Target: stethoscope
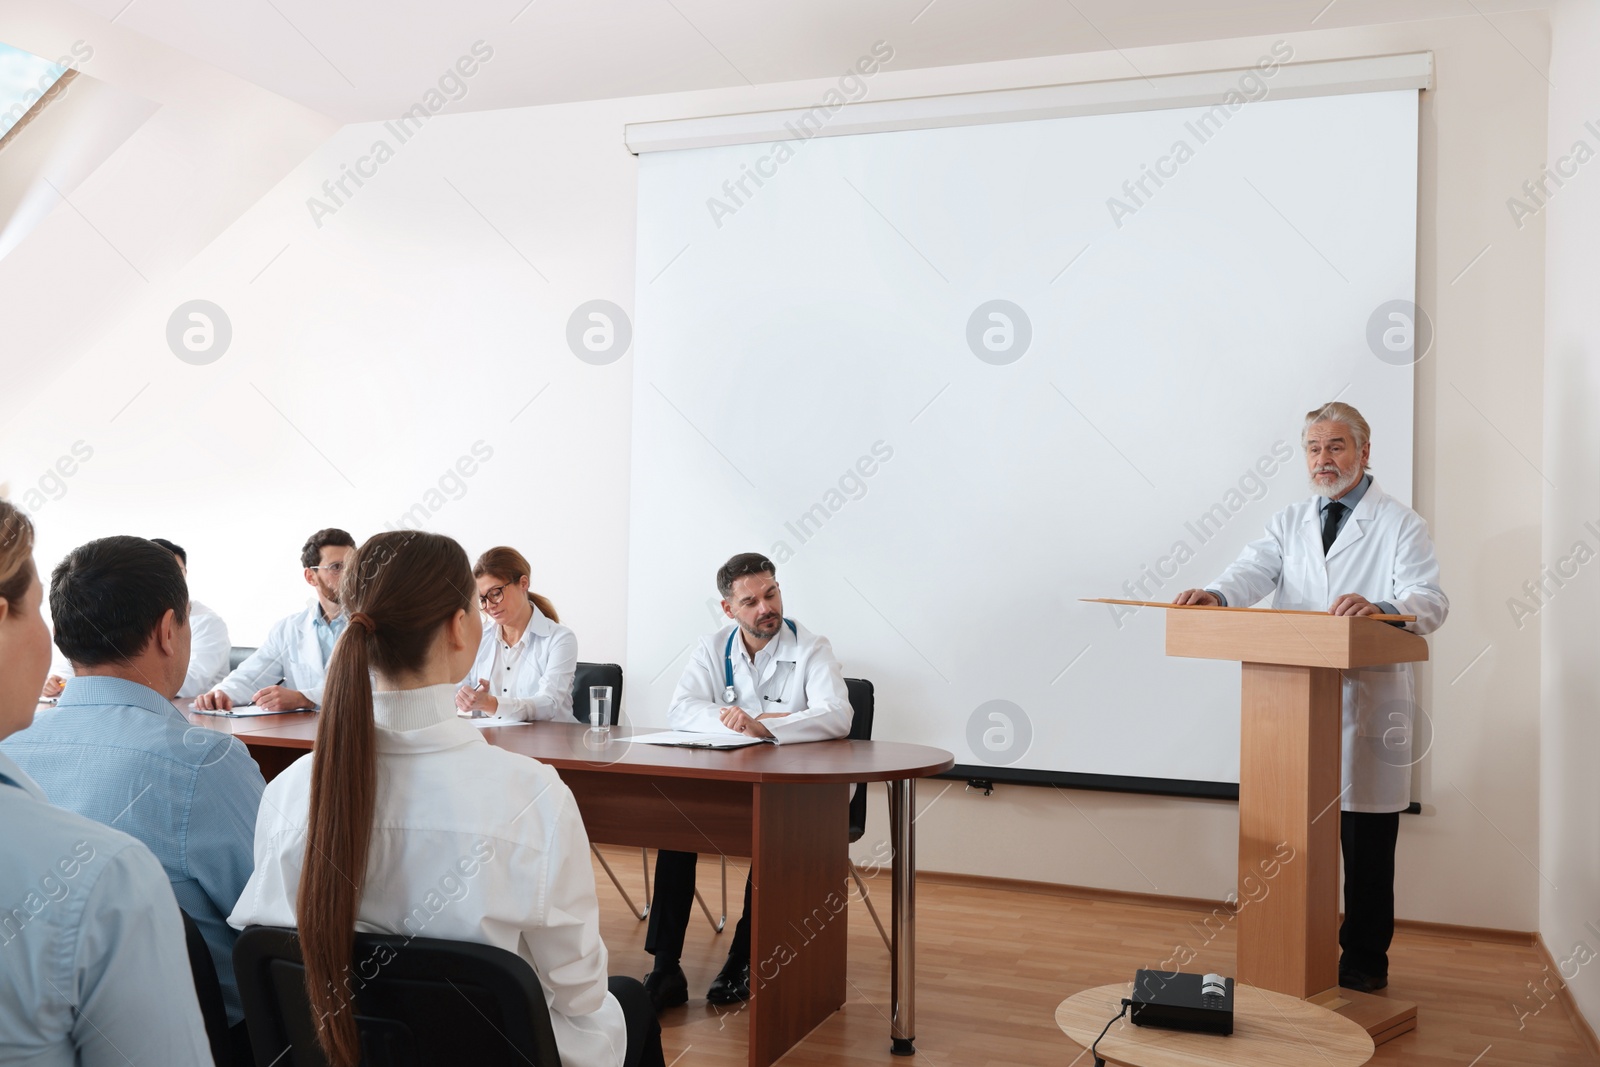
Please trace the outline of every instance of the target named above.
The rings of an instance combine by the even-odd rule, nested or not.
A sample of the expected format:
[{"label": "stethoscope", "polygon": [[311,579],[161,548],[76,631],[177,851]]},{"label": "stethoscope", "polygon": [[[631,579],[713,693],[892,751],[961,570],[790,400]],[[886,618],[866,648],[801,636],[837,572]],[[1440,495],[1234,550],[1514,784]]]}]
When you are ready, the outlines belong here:
[{"label": "stethoscope", "polygon": [[[728,639],[725,649],[725,688],[723,692],[724,701],[731,706],[736,701],[736,691],[733,678],[733,667],[731,655],[735,640],[739,633],[739,627],[735,626]],[[793,621],[786,618],[782,621],[797,638],[797,627]]]}]

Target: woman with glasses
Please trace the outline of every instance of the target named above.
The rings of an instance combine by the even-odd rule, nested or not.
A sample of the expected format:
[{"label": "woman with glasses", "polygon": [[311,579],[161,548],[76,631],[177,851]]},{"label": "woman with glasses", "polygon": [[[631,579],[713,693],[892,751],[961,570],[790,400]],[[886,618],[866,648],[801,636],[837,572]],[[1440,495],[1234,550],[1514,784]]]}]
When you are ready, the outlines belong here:
[{"label": "woman with glasses", "polygon": [[573,631],[560,624],[556,610],[548,599],[530,590],[529,563],[523,555],[511,547],[499,546],[482,553],[473,568],[478,604],[484,614],[482,638],[472,673],[466,678],[456,696],[456,706],[462,714],[491,715],[517,721],[567,721],[572,719],[572,691],[577,659],[577,643]]}]

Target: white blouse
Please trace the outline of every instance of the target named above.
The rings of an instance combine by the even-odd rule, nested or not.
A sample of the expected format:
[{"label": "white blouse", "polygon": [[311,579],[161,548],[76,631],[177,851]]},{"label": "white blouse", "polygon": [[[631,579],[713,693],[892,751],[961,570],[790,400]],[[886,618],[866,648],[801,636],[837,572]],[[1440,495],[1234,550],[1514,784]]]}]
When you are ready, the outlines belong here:
[{"label": "white blouse", "polygon": [[[515,952],[532,965],[543,987],[562,1061],[568,1067],[621,1067],[627,1047],[622,1006],[607,990],[608,955],[599,930],[598,906],[586,832],[569,788],[547,764],[489,745],[479,730],[456,716],[453,684],[374,694],[378,757],[376,812],[357,930],[483,943]],[[299,759],[267,785],[256,827],[253,873],[228,921],[237,929],[251,925],[296,926],[295,906],[307,834],[313,752]]]},{"label": "white blouse", "polygon": [[488,693],[498,701],[497,716],[518,721],[572,721],[572,693],[578,653],[574,631],[548,618],[534,605],[531,619],[517,643],[508,646],[500,637],[498,625],[486,615],[479,651],[471,674],[461,684],[474,688],[482,679],[489,682]]}]

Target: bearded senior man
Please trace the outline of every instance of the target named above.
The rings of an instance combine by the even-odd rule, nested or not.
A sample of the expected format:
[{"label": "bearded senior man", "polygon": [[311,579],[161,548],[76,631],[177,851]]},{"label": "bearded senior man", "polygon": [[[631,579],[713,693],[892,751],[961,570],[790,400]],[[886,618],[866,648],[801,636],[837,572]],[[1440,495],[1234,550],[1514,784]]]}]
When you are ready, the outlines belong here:
[{"label": "bearded senior man", "polygon": [[[1307,413],[1302,438],[1313,497],[1285,508],[1269,521],[1265,537],[1253,541],[1209,588],[1184,590],[1173,602],[1179,605],[1249,606],[1273,592],[1273,608],[1322,611],[1341,616],[1414,615],[1406,630],[1427,635],[1443,623],[1449,610],[1425,521],[1411,509],[1382,491],[1368,470],[1371,434],[1366,421],[1352,405],[1333,401]],[[1394,861],[1400,812],[1409,806],[1414,680],[1410,663],[1342,671],[1342,781],[1340,832],[1345,871],[1339,984],[1369,993],[1387,986],[1388,952],[1394,929]]]}]

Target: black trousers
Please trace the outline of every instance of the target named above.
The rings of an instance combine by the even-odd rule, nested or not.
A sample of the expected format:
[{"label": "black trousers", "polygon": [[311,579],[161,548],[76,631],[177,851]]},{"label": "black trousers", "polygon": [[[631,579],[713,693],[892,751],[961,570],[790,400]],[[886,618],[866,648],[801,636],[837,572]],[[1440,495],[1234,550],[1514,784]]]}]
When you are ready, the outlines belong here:
[{"label": "black trousers", "polygon": [[[657,967],[678,963],[681,958],[686,931],[691,918],[697,861],[696,852],[658,851],[654,886],[645,949],[656,957]],[[748,962],[750,954],[749,915],[751,900],[751,882],[747,876],[742,914],[736,926],[728,959],[739,962]]]},{"label": "black trousers", "polygon": [[640,981],[630,977],[611,976],[608,981],[608,990],[619,1000],[625,1016],[627,1039],[624,1067],[665,1067],[660,1025],[648,995]]},{"label": "black trousers", "polygon": [[[241,1021],[229,1029],[229,1043],[231,1047],[231,1067],[251,1067],[255,1064],[246,1021]],[[217,1067],[226,1067],[220,1063]]]},{"label": "black trousers", "polygon": [[1339,933],[1341,952],[1340,969],[1358,971],[1367,976],[1386,978],[1388,974],[1388,951],[1394,934],[1394,885],[1395,855],[1400,812],[1372,813],[1340,812],[1340,831],[1344,868],[1344,918]]}]

